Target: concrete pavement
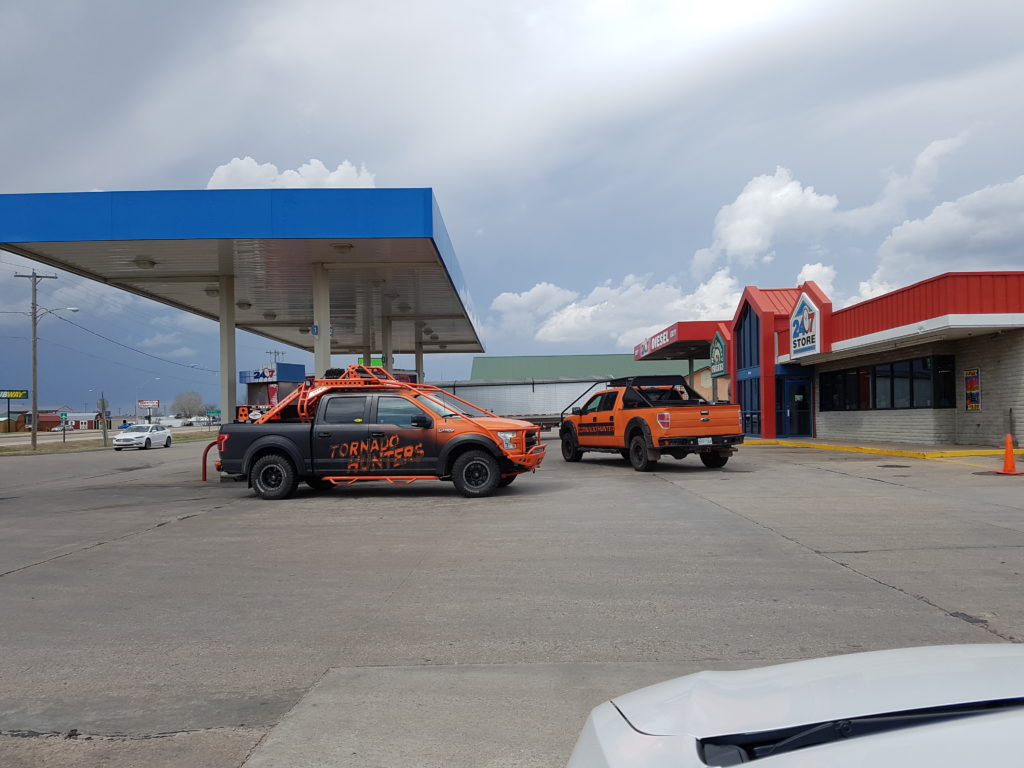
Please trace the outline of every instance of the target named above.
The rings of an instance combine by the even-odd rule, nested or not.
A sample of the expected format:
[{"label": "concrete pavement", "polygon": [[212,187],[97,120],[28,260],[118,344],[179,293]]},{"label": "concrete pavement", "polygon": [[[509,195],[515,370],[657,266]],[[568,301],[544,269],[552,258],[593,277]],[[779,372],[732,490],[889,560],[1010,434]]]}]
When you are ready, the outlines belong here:
[{"label": "concrete pavement", "polygon": [[1024,639],[1024,619],[1017,601],[1024,564],[1024,479],[980,474],[1002,466],[999,457],[946,460],[906,459],[778,446],[744,447],[721,472],[706,470],[697,462],[664,460],[653,474],[636,473],[615,456],[589,455],[576,466],[562,463],[554,441],[543,467],[489,500],[462,500],[448,484],[426,482],[405,488],[365,484],[319,496],[305,491],[285,503],[260,502],[241,484],[198,483],[199,444],[180,444],[167,451],[0,458],[0,648],[0,765],[94,765],[100,755],[111,765],[554,766],[563,764],[590,708],[619,693],[696,669],[745,667],[822,655],[921,644],[1010,641]]}]

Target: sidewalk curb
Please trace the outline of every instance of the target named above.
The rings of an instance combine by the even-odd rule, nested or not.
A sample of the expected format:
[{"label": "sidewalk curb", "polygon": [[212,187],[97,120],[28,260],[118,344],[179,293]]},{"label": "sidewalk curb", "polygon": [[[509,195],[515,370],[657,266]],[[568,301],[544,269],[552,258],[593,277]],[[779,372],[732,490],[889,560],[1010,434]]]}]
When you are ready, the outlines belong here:
[{"label": "sidewalk curb", "polygon": [[[924,450],[905,450],[863,446],[814,443],[791,440],[775,439],[746,439],[742,445],[746,446],[766,446],[777,445],[825,450],[897,456],[901,457],[930,459],[939,458],[951,458],[977,456],[1002,456],[1005,450],[995,449],[939,450],[934,451]],[[1024,456],[1024,450],[1016,450],[1015,454]]]}]

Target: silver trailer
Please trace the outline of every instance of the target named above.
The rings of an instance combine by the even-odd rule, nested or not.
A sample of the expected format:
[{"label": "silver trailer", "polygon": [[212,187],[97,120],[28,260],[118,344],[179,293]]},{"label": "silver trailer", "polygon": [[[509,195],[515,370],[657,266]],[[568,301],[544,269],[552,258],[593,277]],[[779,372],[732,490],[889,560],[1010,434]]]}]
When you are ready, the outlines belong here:
[{"label": "silver trailer", "polygon": [[526,420],[539,425],[545,430],[558,425],[561,412],[581,396],[583,392],[611,380],[614,376],[561,379],[540,379],[497,381],[476,381],[472,380],[439,382],[431,382],[437,386],[498,415]]}]

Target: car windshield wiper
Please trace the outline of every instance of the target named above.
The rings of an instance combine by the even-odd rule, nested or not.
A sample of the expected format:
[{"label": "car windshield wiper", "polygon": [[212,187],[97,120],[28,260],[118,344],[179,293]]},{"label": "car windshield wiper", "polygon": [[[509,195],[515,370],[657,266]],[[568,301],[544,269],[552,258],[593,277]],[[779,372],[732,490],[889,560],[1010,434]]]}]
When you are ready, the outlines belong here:
[{"label": "car windshield wiper", "polygon": [[706,765],[724,766],[736,765],[783,753],[851,738],[903,729],[1024,706],[1024,698],[1013,698],[886,713],[828,721],[765,732],[735,734],[699,740],[699,754]]}]

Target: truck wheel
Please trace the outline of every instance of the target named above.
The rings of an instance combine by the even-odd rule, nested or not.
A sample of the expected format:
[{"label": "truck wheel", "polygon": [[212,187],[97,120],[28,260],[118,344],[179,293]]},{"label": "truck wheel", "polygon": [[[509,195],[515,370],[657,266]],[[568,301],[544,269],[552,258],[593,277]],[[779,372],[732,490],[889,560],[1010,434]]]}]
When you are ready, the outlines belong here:
[{"label": "truck wheel", "polygon": [[498,483],[498,487],[501,488],[506,487],[512,483],[519,475],[510,475],[501,478]]},{"label": "truck wheel", "polygon": [[250,482],[257,495],[264,500],[279,500],[287,498],[296,490],[297,482],[296,471],[288,458],[280,454],[267,454],[256,461],[250,472]]},{"label": "truck wheel", "polygon": [[315,492],[320,493],[331,490],[334,486],[334,484],[321,478],[315,477],[310,477],[305,480],[306,484]]},{"label": "truck wheel", "polygon": [[635,435],[630,442],[629,455],[629,459],[632,466],[636,471],[642,472],[651,471],[657,463],[657,459],[650,459],[645,438],[641,435]]},{"label": "truck wheel", "polygon": [[579,448],[575,435],[571,430],[566,430],[561,437],[561,448],[563,459],[567,462],[578,462],[581,460],[583,453]]},{"label": "truck wheel", "polygon": [[710,468],[720,468],[725,466],[729,458],[729,454],[713,453],[701,453],[700,456],[701,460],[705,467]]},{"label": "truck wheel", "polygon": [[470,450],[460,455],[453,464],[452,475],[454,484],[458,492],[465,497],[476,498],[488,496],[496,489],[500,480],[500,469],[497,461],[493,456],[486,452],[478,450]]}]

